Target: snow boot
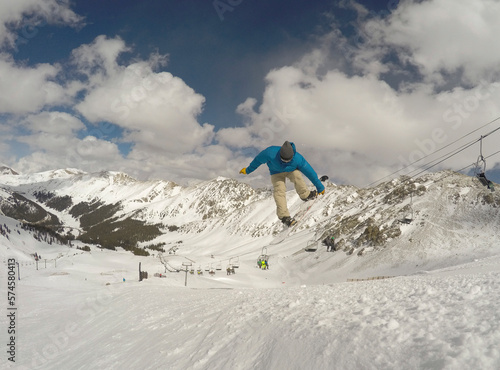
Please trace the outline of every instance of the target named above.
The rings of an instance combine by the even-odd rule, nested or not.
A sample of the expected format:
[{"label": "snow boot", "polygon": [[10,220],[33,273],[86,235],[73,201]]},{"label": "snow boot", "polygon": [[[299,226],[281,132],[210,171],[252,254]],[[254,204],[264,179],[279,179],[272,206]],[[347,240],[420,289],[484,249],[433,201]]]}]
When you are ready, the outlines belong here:
[{"label": "snow boot", "polygon": [[301,200],[305,201],[308,201],[313,199],[316,198],[317,194],[317,191],[316,190],[312,190],[311,192],[310,190],[310,193],[307,198]]},{"label": "snow boot", "polygon": [[281,218],[282,223],[289,227],[295,224],[296,222],[297,221],[293,218],[288,216]]}]

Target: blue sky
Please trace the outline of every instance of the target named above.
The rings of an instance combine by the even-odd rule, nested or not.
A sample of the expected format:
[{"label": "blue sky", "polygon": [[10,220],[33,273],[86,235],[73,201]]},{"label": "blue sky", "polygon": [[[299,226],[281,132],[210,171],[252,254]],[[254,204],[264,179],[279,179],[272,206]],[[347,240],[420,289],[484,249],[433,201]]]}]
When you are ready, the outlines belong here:
[{"label": "blue sky", "polygon": [[[224,0],[216,1],[20,0],[0,4],[0,120],[0,162],[24,173],[69,167],[90,171],[117,170],[142,179],[163,178],[185,184],[221,176],[239,178],[238,173],[261,149],[290,139],[320,174],[328,173],[335,182],[364,186],[409,166],[395,175],[419,173],[419,168],[498,128],[500,123],[494,120],[500,116],[500,52],[497,46],[499,3],[493,0],[363,1],[274,1]],[[474,144],[433,168],[470,171],[479,154],[479,145]],[[498,132],[483,138],[483,151],[491,178],[499,182]],[[264,167],[243,180],[258,186],[269,184],[267,171]]]},{"label": "blue sky", "polygon": [[128,1],[77,1],[73,9],[85,18],[86,26],[81,29],[59,32],[52,27],[41,27],[35,44],[20,50],[17,56],[21,59],[28,58],[33,62],[56,62],[66,59],[71,50],[83,44],[92,42],[97,35],[120,36],[133,50],[122,57],[124,61],[136,58],[147,58],[152,52],[168,55],[168,64],[164,69],[183,80],[207,99],[200,119],[224,127],[230,127],[241,123],[241,117],[235,113],[235,107],[250,96],[258,97],[265,88],[264,76],[272,69],[291,63],[305,53],[313,46],[315,37],[327,32],[329,27],[327,13],[336,7],[330,2],[306,2],[302,0],[261,2],[257,4],[251,1],[233,1],[234,6],[224,1]]}]

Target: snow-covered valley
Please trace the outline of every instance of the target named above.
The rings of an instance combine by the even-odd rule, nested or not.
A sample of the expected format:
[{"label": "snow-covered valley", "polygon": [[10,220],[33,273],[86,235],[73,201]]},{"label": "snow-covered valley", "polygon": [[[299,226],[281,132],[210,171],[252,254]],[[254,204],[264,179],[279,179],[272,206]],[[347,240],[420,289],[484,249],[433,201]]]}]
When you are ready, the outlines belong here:
[{"label": "snow-covered valley", "polygon": [[[391,204],[389,184],[375,189],[356,189],[328,184],[326,197],[318,199],[299,228],[280,244],[271,244],[279,228],[274,217],[273,202],[265,191],[252,195],[238,205],[224,203],[213,217],[205,217],[207,210],[190,206],[186,199],[200,197],[200,187],[188,190],[169,185],[172,192],[162,198],[157,187],[139,217],[163,217],[164,224],[180,227],[151,241],[164,243],[165,252],[151,251],[151,256],[137,256],[120,248],[114,251],[76,240],[70,246],[35,239],[32,232],[21,229],[19,221],[0,214],[0,224],[11,232],[0,236],[2,267],[0,278],[1,315],[0,326],[3,347],[9,349],[9,271],[15,271],[15,329],[15,364],[4,349],[0,367],[18,369],[454,369],[499,369],[500,363],[500,268],[499,211],[496,194],[487,192],[468,177],[448,175],[446,181],[437,182],[442,173],[420,180],[427,190],[420,195],[405,196]],[[14,188],[28,198],[38,185],[4,178],[4,200]],[[334,231],[343,244],[334,252],[327,252],[321,238]],[[363,236],[374,224],[383,234],[380,244]],[[414,217],[410,224],[396,222],[409,205]],[[257,268],[257,258],[264,253],[269,256],[269,270]],[[79,225],[66,211],[54,212],[66,224]],[[292,212],[301,206],[292,190],[288,198]],[[314,253],[303,250],[311,239],[320,245]],[[139,264],[149,277],[139,282]],[[130,196],[108,186],[105,191]],[[9,269],[9,258],[20,265]],[[172,268],[187,271],[168,272],[165,263]],[[47,190],[62,192],[60,184]],[[232,267],[235,273],[227,275],[226,267]],[[87,244],[91,252],[81,250]],[[35,262],[34,252],[41,257]]]}]

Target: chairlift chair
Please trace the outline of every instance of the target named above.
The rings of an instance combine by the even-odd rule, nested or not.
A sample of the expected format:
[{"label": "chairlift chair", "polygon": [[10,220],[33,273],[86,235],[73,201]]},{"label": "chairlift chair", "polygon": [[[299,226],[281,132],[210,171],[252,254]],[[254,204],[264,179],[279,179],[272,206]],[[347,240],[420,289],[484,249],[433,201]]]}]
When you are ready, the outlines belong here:
[{"label": "chairlift chair", "polygon": [[266,263],[267,264],[269,260],[269,256],[266,254],[262,254],[258,257],[257,261],[257,265],[260,269],[262,266],[262,261],[265,261]]},{"label": "chairlift chair", "polygon": [[413,192],[411,192],[410,195],[410,202],[409,206],[410,206],[411,215],[406,215],[402,218],[398,220],[400,223],[407,224],[411,224],[414,218],[413,201]]},{"label": "chairlift chair", "polygon": [[318,248],[318,241],[314,240],[309,240],[305,249],[305,251],[312,252],[316,251]]},{"label": "chairlift chair", "polygon": [[493,192],[494,190],[494,186],[492,182],[493,181],[488,180],[486,177],[484,172],[479,172],[481,173],[476,173],[476,176],[483,186],[487,187],[487,188]]},{"label": "chairlift chair", "polygon": [[483,186],[486,186],[489,190],[494,191],[494,187],[493,182],[487,179],[485,174],[486,170],[486,163],[485,159],[482,154],[482,140],[483,136],[481,136],[480,141],[480,154],[475,165],[474,173]]},{"label": "chairlift chair", "polygon": [[238,268],[239,266],[239,257],[232,257],[230,260],[230,264],[231,264],[233,268]]},{"label": "chairlift chair", "polygon": [[263,247],[260,255],[257,261],[258,266],[261,267],[262,260],[263,261],[268,261],[269,257],[267,253],[267,247]]},{"label": "chairlift chair", "polygon": [[408,217],[405,217],[397,221],[401,222],[399,223],[408,224],[412,224],[410,223],[414,220],[413,219]]}]

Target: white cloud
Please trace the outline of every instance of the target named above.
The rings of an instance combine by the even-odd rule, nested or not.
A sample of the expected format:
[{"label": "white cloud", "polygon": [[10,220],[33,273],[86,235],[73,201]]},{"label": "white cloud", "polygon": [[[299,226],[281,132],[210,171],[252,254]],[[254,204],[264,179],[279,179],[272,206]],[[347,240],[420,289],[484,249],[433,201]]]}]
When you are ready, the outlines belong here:
[{"label": "white cloud", "polygon": [[198,182],[201,180],[212,179],[220,176],[231,177],[237,176],[239,170],[241,169],[244,158],[236,156],[233,150],[221,145],[208,145],[206,146],[201,146],[191,153],[179,154],[163,154],[152,156],[150,151],[146,148],[134,150],[127,158],[127,164],[129,167],[129,173],[140,178],[161,178],[174,180],[183,184]]},{"label": "white cloud", "polygon": [[58,135],[72,136],[76,131],[85,129],[85,126],[79,119],[72,115],[64,112],[58,112],[54,111],[50,112],[45,111],[37,114],[27,116],[23,121],[23,125],[27,128],[34,134],[44,133]]},{"label": "white cloud", "polygon": [[236,127],[232,128],[227,128],[221,129],[217,132],[216,137],[217,141],[220,145],[227,146],[235,148],[243,148],[253,146],[257,146],[255,141],[253,140],[249,131],[246,127]]},{"label": "white cloud", "polygon": [[[365,185],[428,155],[468,134],[500,115],[500,85],[494,82],[500,71],[500,52],[493,47],[500,30],[496,20],[500,14],[500,3],[496,1],[470,1],[430,0],[402,3],[388,18],[379,19],[358,6],[361,38],[357,43],[347,46],[337,29],[321,40],[332,42],[329,49],[323,44],[293,65],[270,71],[266,78],[267,84],[261,104],[257,106],[255,99],[249,99],[241,104],[238,111],[247,118],[247,128],[258,148],[270,145],[280,145],[285,139],[295,141],[298,149],[319,173],[326,173],[343,182]],[[479,146],[475,146],[448,159],[434,169],[446,168],[461,169],[475,161],[479,152]],[[466,143],[476,139],[492,127],[487,127],[473,135],[468,136],[455,145],[416,164],[420,166],[448,153]],[[352,63],[340,69],[328,60],[333,51]],[[415,74],[410,66],[418,66],[420,74]],[[446,77],[456,74],[453,81]],[[399,55],[400,61],[394,60],[394,55]],[[487,138],[492,144],[497,138]]]},{"label": "white cloud", "polygon": [[74,137],[69,137],[64,135],[50,134],[45,132],[32,135],[21,136],[17,138],[18,141],[29,145],[31,149],[31,153],[21,158],[16,162],[8,161],[14,168],[23,173],[30,173],[62,168],[78,168],[85,171],[92,172],[104,170],[110,170],[125,169],[124,161],[116,145],[108,141],[89,136],[81,140]]},{"label": "white cloud", "polygon": [[[296,63],[269,71],[262,97],[250,97],[234,109],[245,117],[245,126],[217,129],[211,124],[197,122],[206,100],[180,78],[157,68],[166,66],[167,55],[154,54],[147,60],[135,60],[127,64],[119,64],[122,55],[132,50],[122,39],[99,36],[90,44],[81,46],[73,51],[70,66],[42,64],[31,67],[19,65],[5,54],[0,57],[1,86],[9,86],[8,90],[0,88],[0,112],[26,116],[1,126],[0,159],[23,173],[65,167],[77,167],[88,171],[121,170],[139,178],[164,178],[184,183],[221,176],[236,177],[239,170],[247,165],[257,152],[269,145],[280,145],[286,140],[292,140],[319,174],[328,174],[333,180],[364,186],[458,139],[500,115],[500,86],[494,82],[500,71],[500,52],[495,49],[500,3],[492,0],[429,0],[403,2],[386,18],[375,17],[359,4],[350,3],[359,13],[358,22],[364,41],[348,45],[348,40],[334,24],[332,32],[318,39],[318,47],[298,59]],[[123,129],[123,137],[95,135],[80,139],[77,134],[85,125],[69,113],[42,111],[57,104],[67,104],[94,124],[111,123]],[[19,1],[19,7],[2,14],[0,20],[17,19],[17,27],[0,28],[0,41],[12,43],[17,35],[11,31],[20,28],[22,16],[35,1]],[[476,146],[444,162],[439,168],[460,169],[476,160],[479,151]],[[270,185],[267,170],[264,165],[257,173],[239,179],[258,185]],[[15,140],[29,147],[29,153],[13,163],[12,154],[7,149]],[[70,23],[79,17],[55,12],[52,18],[46,13],[41,17]],[[55,80],[66,73],[79,72],[80,79],[59,84]],[[118,148],[118,142],[130,142],[130,151],[124,159]],[[493,151],[491,143],[499,141],[492,137],[484,142],[485,156]],[[73,107],[69,103],[78,90],[84,97]],[[471,140],[488,131],[489,127],[466,139]],[[21,136],[14,128],[20,125],[26,131]],[[47,5],[55,1],[40,2]]]},{"label": "white cloud", "polygon": [[[436,94],[430,84],[415,83],[407,90],[397,92],[375,75],[349,76],[337,70],[330,71],[321,76],[309,74],[297,67],[285,67],[268,73],[267,84],[262,103],[259,107],[251,106],[255,102],[250,100],[240,107],[251,122],[248,128],[260,148],[270,145],[280,145],[285,139],[296,142],[298,151],[302,153],[319,173],[326,173],[339,180],[364,185],[426,156],[468,133],[478,126],[484,124],[500,114],[500,86],[484,82],[473,89],[456,88],[453,93],[443,92]],[[449,160],[441,167],[459,169],[475,161],[478,153],[472,149]],[[429,160],[416,164],[420,166]]]},{"label": "white cloud", "polygon": [[103,35],[99,35],[91,44],[85,44],[72,51],[72,61],[76,68],[77,72],[86,76],[88,80],[87,85],[88,89],[101,86],[105,80],[112,79],[124,69],[117,64],[117,59],[122,53],[130,51],[123,40],[119,37],[113,38],[109,38]]},{"label": "white cloud", "polygon": [[[29,153],[20,158],[13,166],[22,172],[36,172],[59,168],[75,167],[83,170],[94,171],[98,168],[105,169],[111,167],[120,166],[123,159],[115,143],[89,136],[83,139],[78,139],[77,135],[80,130],[85,129],[85,125],[77,118],[65,112],[43,112],[27,116],[17,124],[12,119],[9,138],[10,142],[4,142],[5,146],[23,144],[27,146]],[[12,158],[7,162],[12,163]]]},{"label": "white cloud", "polygon": [[28,43],[31,39],[35,38],[39,28],[47,24],[62,24],[80,28],[83,24],[83,18],[75,13],[70,9],[68,0],[12,0],[0,2],[0,47],[5,46],[9,48],[16,48],[16,45],[22,45]]},{"label": "white cloud", "polygon": [[493,0],[431,0],[427,1],[404,2],[386,19],[372,21],[366,26],[372,36],[371,42],[378,45],[388,46],[397,51],[401,59],[409,61],[419,67],[426,78],[430,80],[442,78],[441,72],[454,73],[463,71],[464,78],[466,83],[477,83],[477,79],[497,77],[500,71],[500,49],[496,47],[500,30],[498,20],[500,16],[500,2]]},{"label": "white cloud", "polygon": [[[401,119],[404,107],[397,103],[398,97],[384,82],[371,77],[349,77],[338,71],[331,71],[321,78],[309,75],[297,68],[291,67],[284,68],[270,72],[267,77],[268,84],[265,91],[262,105],[258,107],[258,112],[246,110],[253,122],[250,130],[266,145],[281,143],[285,138],[297,137],[304,144],[326,149],[333,147],[343,150],[353,150],[353,142],[368,152],[380,150],[380,143],[372,140],[376,133],[390,129],[393,134],[402,137],[413,135],[408,126],[408,120]],[[390,138],[385,138],[382,142],[388,142]]]},{"label": "white cloud", "polygon": [[38,111],[44,107],[63,103],[69,100],[64,88],[55,82],[55,78],[60,71],[60,67],[48,64],[40,64],[34,67],[29,67],[17,65],[10,57],[4,54],[0,54],[0,74],[1,78],[0,91],[0,111],[4,113],[19,114],[34,112]]},{"label": "white cloud", "polygon": [[[145,146],[171,153],[183,153],[191,151],[198,147],[209,143],[213,137],[213,126],[208,124],[200,125],[196,118],[201,112],[205,99],[182,80],[167,72],[156,73],[151,69],[158,61],[158,55],[153,55],[150,60],[137,62],[124,67],[116,63],[117,56],[126,49],[121,40],[100,38],[92,44],[79,48],[80,52],[74,53],[77,65],[87,67],[92,82],[84,99],[75,108],[92,122],[106,121],[114,123],[126,130],[125,141],[135,142],[135,148]],[[93,74],[95,70],[104,71]]]},{"label": "white cloud", "polygon": [[88,136],[81,140],[78,141],[76,147],[76,151],[84,160],[89,161],[93,161],[97,162],[104,161],[110,161],[112,164],[115,161],[121,161],[122,159],[118,149],[115,144],[105,140],[101,140],[92,136]]}]

